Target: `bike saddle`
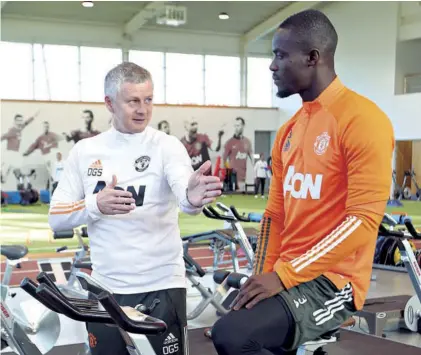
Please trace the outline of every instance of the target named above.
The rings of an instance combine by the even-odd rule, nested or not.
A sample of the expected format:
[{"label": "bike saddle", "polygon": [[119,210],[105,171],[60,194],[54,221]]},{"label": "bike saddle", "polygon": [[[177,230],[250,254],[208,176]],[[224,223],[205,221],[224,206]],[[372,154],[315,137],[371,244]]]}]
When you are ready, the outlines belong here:
[{"label": "bike saddle", "polygon": [[12,260],[17,260],[23,258],[28,253],[28,249],[26,246],[18,245],[10,245],[6,246],[4,245],[0,247],[1,253],[1,255],[5,256],[7,259]]}]

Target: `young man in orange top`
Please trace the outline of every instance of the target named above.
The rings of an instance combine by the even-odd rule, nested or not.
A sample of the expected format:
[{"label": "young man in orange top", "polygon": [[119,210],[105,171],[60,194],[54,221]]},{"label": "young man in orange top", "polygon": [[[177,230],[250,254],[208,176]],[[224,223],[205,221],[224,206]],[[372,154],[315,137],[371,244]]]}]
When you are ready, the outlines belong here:
[{"label": "young man in orange top", "polygon": [[278,132],[272,153],[273,178],[266,210],[262,221],[253,274],[242,287],[231,312],[216,323],[212,331],[214,345],[219,355],[256,355],[281,354],[340,326],[363,306],[369,287],[377,233],[389,195],[392,168],[391,163],[394,146],[394,134],[390,120],[373,102],[345,87],[335,73],[334,58],[338,37],[333,25],[323,13],[312,9],[291,16],[280,25],[273,38],[274,59],[270,66],[280,99],[299,93],[304,105]]}]

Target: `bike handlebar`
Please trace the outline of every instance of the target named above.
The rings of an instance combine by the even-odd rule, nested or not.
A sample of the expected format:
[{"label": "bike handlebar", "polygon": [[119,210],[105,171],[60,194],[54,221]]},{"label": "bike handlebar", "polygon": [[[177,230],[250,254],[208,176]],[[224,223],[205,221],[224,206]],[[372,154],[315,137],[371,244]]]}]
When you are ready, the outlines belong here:
[{"label": "bike handlebar", "polygon": [[249,217],[245,217],[240,215],[235,207],[233,206],[234,205],[230,206],[231,213],[232,212],[236,219],[242,222],[251,222]]},{"label": "bike handlebar", "polygon": [[379,226],[379,234],[383,236],[389,237],[406,238],[421,239],[421,233],[418,233],[409,218],[405,218],[404,223],[408,231],[408,233],[407,233],[400,231],[389,230],[381,224]]},{"label": "bike handlebar", "polygon": [[104,290],[96,298],[105,310],[99,310],[97,306],[91,306],[87,302],[83,306],[76,300],[67,297],[55,288],[51,288],[48,284],[38,284],[26,277],[21,283],[21,288],[36,299],[45,306],[55,312],[60,313],[76,321],[85,322],[115,324],[124,330],[130,333],[149,335],[161,334],[167,330],[167,326],[165,322],[159,319],[144,314],[130,307],[121,308],[112,295],[112,294]]},{"label": "bike handlebar", "polygon": [[404,221],[404,223],[409,232],[414,239],[421,239],[421,233],[418,233],[412,223],[410,219],[409,218],[405,218]]},{"label": "bike handlebar", "polygon": [[167,330],[167,326],[165,322],[161,320],[144,314],[132,308],[128,308],[128,312],[132,313],[132,317],[129,317],[125,311],[119,306],[117,302],[111,294],[105,291],[98,296],[98,300],[117,325],[124,330],[130,333],[150,335],[155,334],[162,334]]},{"label": "bike handlebar", "polygon": [[217,202],[216,205],[219,208],[223,211],[229,213],[230,211],[230,209],[222,203],[221,202]]},{"label": "bike handlebar", "polygon": [[240,214],[234,206],[230,206],[230,208],[227,207],[221,203],[217,202],[217,207],[226,212],[231,212],[232,215],[222,215],[211,206],[205,207],[204,206],[203,213],[204,213],[206,217],[213,219],[224,220],[230,222],[236,221],[247,222],[251,222],[250,218],[240,215]]},{"label": "bike handlebar", "polygon": [[212,206],[207,206],[209,207],[204,207],[203,212],[204,213],[206,217],[214,219],[229,221],[230,222],[235,221],[235,218],[231,216],[225,216],[218,213]]}]

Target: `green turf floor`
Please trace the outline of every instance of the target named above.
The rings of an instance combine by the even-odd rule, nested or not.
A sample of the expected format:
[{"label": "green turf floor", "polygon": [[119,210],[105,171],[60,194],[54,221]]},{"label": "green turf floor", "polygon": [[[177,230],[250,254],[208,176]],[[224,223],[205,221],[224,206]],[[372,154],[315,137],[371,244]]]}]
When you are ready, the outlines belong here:
[{"label": "green turf floor", "polygon": [[[1,216],[0,235],[2,244],[11,244],[26,243],[29,239],[31,243],[27,244],[31,252],[52,252],[59,246],[66,245],[70,247],[76,245],[76,239],[70,240],[48,241],[48,233],[49,229],[47,217],[48,209],[48,205],[40,204],[30,206],[11,205],[1,209]],[[182,236],[223,228],[223,222],[206,218],[204,215],[190,216],[184,214],[180,214],[180,225]],[[259,198],[255,200],[254,196],[234,195],[220,198],[221,202],[228,206],[235,205],[240,212],[252,212],[263,213],[267,200]],[[411,216],[414,224],[417,228],[421,228],[421,202],[409,201],[405,201],[403,207],[397,207],[387,208],[387,212],[404,212]],[[258,223],[246,223],[245,226],[258,228]]]}]

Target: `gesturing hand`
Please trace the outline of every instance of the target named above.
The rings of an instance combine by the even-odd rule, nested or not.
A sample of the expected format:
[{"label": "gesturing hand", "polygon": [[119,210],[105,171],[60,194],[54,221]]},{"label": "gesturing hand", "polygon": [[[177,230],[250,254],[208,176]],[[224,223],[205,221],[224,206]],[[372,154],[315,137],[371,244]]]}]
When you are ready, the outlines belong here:
[{"label": "gesturing hand", "polygon": [[190,203],[196,207],[201,207],[207,204],[209,204],[215,201],[217,197],[221,195],[223,185],[218,177],[214,176],[208,176],[204,175],[211,167],[211,161],[207,161],[201,165],[199,169],[194,172],[189,179],[187,193],[187,197]]},{"label": "gesturing hand", "polygon": [[281,280],[276,272],[272,272],[268,273],[265,273],[258,275],[251,276],[241,288],[239,293],[236,298],[231,305],[234,310],[238,310],[244,306],[248,309],[252,308],[254,306],[259,302],[263,300],[271,297],[277,294],[285,289],[283,285]]},{"label": "gesturing hand", "polygon": [[112,176],[112,182],[97,194],[97,204],[98,208],[102,214],[107,215],[126,214],[135,209],[135,201],[133,197],[131,192],[119,190],[114,189],[117,183],[117,179],[115,175]]}]

